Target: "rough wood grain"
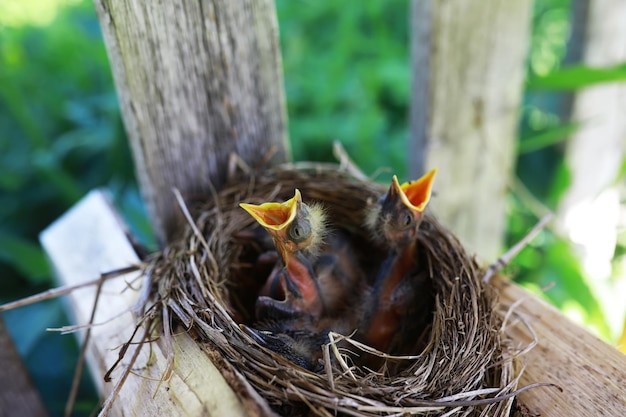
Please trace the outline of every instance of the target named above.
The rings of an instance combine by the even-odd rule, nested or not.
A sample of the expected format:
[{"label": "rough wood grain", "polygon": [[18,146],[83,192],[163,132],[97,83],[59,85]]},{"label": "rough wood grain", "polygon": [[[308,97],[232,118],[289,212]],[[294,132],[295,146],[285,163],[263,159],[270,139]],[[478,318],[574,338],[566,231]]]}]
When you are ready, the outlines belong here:
[{"label": "rough wood grain", "polygon": [[[523,300],[521,305],[514,311],[532,327],[538,343],[525,357],[527,365],[521,381],[522,385],[538,382],[549,382],[557,384],[562,388],[563,392],[552,389],[537,389],[521,394],[520,398],[533,414],[545,417],[598,416],[609,416],[622,417],[626,415],[626,356],[613,347],[605,343],[577,325],[571,322],[552,306],[518,286],[500,277],[494,283],[501,291],[501,301],[506,304],[512,304],[519,300]],[[519,321],[515,326],[509,327],[508,333],[522,346],[531,342],[534,338]]]},{"label": "rough wood grain", "polygon": [[[175,359],[172,377],[163,383],[159,382],[167,364],[167,351],[162,343],[157,342],[143,348],[131,374],[125,382],[111,415],[128,416],[239,416],[248,415],[240,398],[235,394],[201,348],[186,333],[182,332],[175,339],[174,347]],[[41,235],[41,242],[53,265],[62,286],[75,284],[98,277],[100,273],[128,266],[139,261],[118,218],[101,192],[93,191],[76,206],[44,231]],[[128,340],[135,326],[135,319],[129,308],[137,298],[138,292],[127,285],[137,277],[131,275],[110,280],[104,283],[94,322],[103,324],[93,327],[90,346],[88,350],[88,361],[98,389],[105,397],[109,394],[136,347],[131,346],[123,362],[112,375],[112,382],[104,383],[103,376],[118,357],[119,347]],[[96,292],[96,287],[89,287],[74,292],[69,296],[73,314],[78,324],[86,324],[90,317]],[[138,288],[140,282],[135,282],[131,287]]]},{"label": "rough wood grain", "polygon": [[95,0],[112,68],[125,126],[133,152],[138,179],[158,241],[163,244],[176,234],[179,212],[174,208],[171,190],[174,185],[185,194],[210,195],[211,185],[219,189],[226,176],[229,153],[237,152],[251,167],[262,163],[273,148],[276,152],[274,162],[286,159],[286,117],[277,24],[274,3],[270,0],[198,0],[181,2],[133,0]]},{"label": "rough wood grain", "polygon": [[487,261],[495,260],[500,253],[504,227],[504,208],[507,183],[512,172],[517,121],[525,70],[525,60],[529,36],[531,0],[413,0],[411,15],[412,41],[412,85],[410,153],[411,176],[416,177],[430,167],[439,167],[435,188],[437,194],[432,204],[442,222],[450,227],[467,247]]},{"label": "rough wood grain", "polygon": [[18,352],[13,344],[7,328],[6,327],[2,315],[0,315],[0,370],[0,417],[20,416],[43,417],[48,415],[44,407],[40,397],[33,385],[26,369],[23,364]]}]

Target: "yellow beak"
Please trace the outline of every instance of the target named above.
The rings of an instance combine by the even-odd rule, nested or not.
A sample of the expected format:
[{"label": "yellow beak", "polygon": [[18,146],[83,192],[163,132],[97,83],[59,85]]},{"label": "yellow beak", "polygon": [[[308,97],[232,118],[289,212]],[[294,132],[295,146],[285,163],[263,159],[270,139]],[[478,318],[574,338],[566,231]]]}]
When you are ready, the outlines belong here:
[{"label": "yellow beak", "polygon": [[294,197],[282,203],[274,202],[269,202],[258,205],[244,203],[240,203],[240,207],[247,211],[260,225],[269,230],[280,231],[292,223],[295,218],[298,208],[302,201],[300,191],[296,188]]},{"label": "yellow beak", "polygon": [[436,167],[415,181],[403,183],[401,186],[395,174],[392,181],[392,187],[397,194],[399,195],[405,205],[410,209],[417,212],[423,212],[427,205],[430,199],[435,175],[437,172],[437,168]]}]

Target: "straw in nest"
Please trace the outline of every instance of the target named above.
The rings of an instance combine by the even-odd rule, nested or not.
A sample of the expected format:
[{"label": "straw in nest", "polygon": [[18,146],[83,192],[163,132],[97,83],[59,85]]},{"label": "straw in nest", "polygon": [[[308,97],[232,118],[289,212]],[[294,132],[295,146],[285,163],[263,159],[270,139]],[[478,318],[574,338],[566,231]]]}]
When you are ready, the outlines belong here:
[{"label": "straw in nest", "polygon": [[[280,414],[300,414],[369,416],[408,413],[421,415],[470,416],[479,415],[504,416],[510,413],[521,371],[516,362],[517,354],[503,334],[503,315],[496,310],[496,297],[491,287],[482,281],[484,273],[466,253],[456,238],[430,215],[426,216],[419,233],[420,264],[429,275],[433,292],[432,320],[422,348],[412,356],[393,358],[362,345],[348,335],[330,334],[330,342],[324,347],[325,373],[318,374],[296,366],[283,357],[258,345],[239,328],[239,323],[252,321],[249,305],[255,299],[243,290],[250,287],[246,273],[261,250],[238,236],[253,226],[253,220],[237,205],[241,202],[283,201],[291,197],[295,188],[299,188],[306,201],[319,201],[326,207],[333,226],[343,228],[365,241],[370,241],[364,229],[364,208],[386,191],[386,187],[350,175],[335,165],[310,164],[303,166],[288,165],[238,179],[213,196],[211,203],[191,207],[186,213],[191,222],[182,239],[151,258],[146,272],[149,282],[143,306],[145,316],[162,321],[165,337],[171,332],[169,321],[173,316],[186,328],[196,333],[200,341],[211,345],[220,352],[225,364],[255,390]],[[396,375],[382,370],[375,372],[352,364],[350,357],[366,354],[380,355],[400,370]]]}]

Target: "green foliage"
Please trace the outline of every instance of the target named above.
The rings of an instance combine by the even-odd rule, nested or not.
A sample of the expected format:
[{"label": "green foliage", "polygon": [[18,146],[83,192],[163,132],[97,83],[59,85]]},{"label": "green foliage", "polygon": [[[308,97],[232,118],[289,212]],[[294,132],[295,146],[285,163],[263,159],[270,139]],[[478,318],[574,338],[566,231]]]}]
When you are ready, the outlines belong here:
[{"label": "green foliage", "polygon": [[578,131],[581,127],[581,123],[569,123],[545,129],[541,132],[528,137],[521,137],[519,140],[517,153],[520,155],[536,151],[561,142],[571,135]]},{"label": "green foliage", "polygon": [[529,89],[550,90],[560,91],[561,90],[575,90],[584,88],[603,83],[626,81],[626,64],[622,64],[606,68],[595,68],[579,65],[552,71],[545,75],[541,76],[536,76],[528,80],[527,85]]},{"label": "green foliage", "polygon": [[407,120],[409,97],[409,40],[407,19],[409,4],[407,0],[378,1],[361,3],[356,7],[339,2],[278,0],[277,4],[289,118],[289,129],[294,159],[335,161],[332,155],[332,142],[339,140],[365,172],[372,173],[379,167],[391,167],[402,177],[406,168]]},{"label": "green foliage", "polygon": [[[606,318],[594,290],[585,277],[571,243],[560,237],[551,230],[544,230],[539,237],[532,242],[517,256],[509,270],[516,280],[563,311],[568,310],[574,310],[578,313],[580,322],[593,328],[598,336],[607,338],[610,334]],[[531,227],[537,222],[537,217],[528,209],[529,203],[512,194],[509,200],[509,207],[507,245],[510,247],[523,238]]]},{"label": "green foliage", "polygon": [[[27,16],[2,3],[2,19],[5,24],[0,30],[0,272],[0,303],[38,292],[53,285],[50,268],[37,240],[38,233],[60,216],[90,189],[112,183],[117,184],[117,196],[131,196],[138,193],[134,184],[132,163],[122,126],[105,50],[92,2],[86,1],[60,10],[58,16],[54,17],[54,10],[43,7],[35,21],[45,26],[11,25],[17,21],[23,22]],[[9,329],[35,383],[39,387],[51,415],[62,415],[77,357],[75,337],[45,333],[46,327],[58,327],[68,323],[60,302],[39,304],[4,314]],[[83,409],[74,415],[89,415],[98,402],[87,375],[78,396]]]},{"label": "green foliage", "polygon": [[47,260],[40,249],[39,246],[30,241],[18,236],[14,236],[0,231],[0,259],[4,262],[13,264],[13,265],[21,275],[28,277],[33,284],[37,284],[41,280],[46,280],[49,276],[50,271]]},{"label": "green foliage", "polygon": [[31,280],[33,284],[40,283],[45,277],[50,285],[50,275],[36,240],[37,234],[92,188],[117,180],[123,188],[132,187],[133,169],[122,126],[105,50],[92,4],[86,2],[62,11],[47,27],[20,26],[3,28],[0,43],[0,149],[0,223],[2,271],[13,278],[2,282],[3,294],[8,297],[21,280]]},{"label": "green foliage", "polygon": [[528,74],[531,76],[542,76],[560,67],[562,61],[565,56],[567,47],[567,41],[571,30],[570,17],[570,10],[571,0],[536,0],[534,4],[533,23],[531,44],[528,61]]},{"label": "green foliage", "polygon": [[[584,124],[568,122],[571,95],[567,91],[578,90],[604,83],[623,81],[626,76],[626,65],[622,64],[609,68],[593,68],[573,63],[563,66],[567,51],[570,28],[570,0],[543,0],[535,3],[533,40],[529,54],[528,79],[520,127],[517,174],[521,181],[515,188],[510,200],[507,244],[511,245],[523,237],[546,209],[555,210],[571,183],[572,170],[564,159],[564,141],[582,128]],[[601,284],[591,279],[581,266],[581,259],[572,243],[559,236],[558,232],[551,229],[543,232],[542,237],[519,255],[512,265],[515,279],[536,291],[560,309],[595,331],[597,335],[609,341],[614,337],[608,324],[611,320],[604,314],[607,310],[601,301]],[[616,254],[624,252],[623,243],[618,240]],[[618,180],[623,180],[626,171],[622,170]],[[614,273],[619,273],[619,268],[614,268]]]}]

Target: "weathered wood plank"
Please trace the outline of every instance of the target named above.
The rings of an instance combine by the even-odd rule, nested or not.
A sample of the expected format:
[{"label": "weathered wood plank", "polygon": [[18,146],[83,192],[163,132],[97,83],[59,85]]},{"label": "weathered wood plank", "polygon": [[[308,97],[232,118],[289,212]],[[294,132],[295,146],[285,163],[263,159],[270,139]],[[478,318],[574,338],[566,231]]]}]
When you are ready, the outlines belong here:
[{"label": "weathered wood plank", "polygon": [[505,223],[505,201],[508,182],[513,169],[517,123],[525,70],[525,60],[529,35],[532,0],[503,0],[413,0],[411,16],[412,44],[412,77],[410,162],[411,175],[415,178],[425,172],[425,168],[439,167],[435,187],[437,194],[431,203],[441,221],[449,227],[471,251],[488,261],[494,260],[500,255]]},{"label": "weathered wood plank", "polygon": [[236,153],[250,166],[261,164],[273,148],[275,162],[284,162],[287,152],[286,114],[277,21],[274,2],[270,0],[204,0],[192,2],[125,0],[95,0],[96,6],[112,68],[125,126],[133,152],[137,176],[157,239],[164,245],[179,229],[179,212],[173,203],[170,190],[176,186],[184,195],[195,194],[210,196],[212,187],[219,189],[226,178],[230,153]]},{"label": "weathered wood plank", "polygon": [[[563,393],[553,389],[537,389],[521,394],[520,398],[533,414],[545,417],[598,416],[610,416],[621,417],[626,416],[626,356],[613,347],[605,343],[569,320],[553,307],[520,287],[502,278],[497,278],[494,284],[501,292],[501,301],[506,304],[512,304],[519,300],[524,300],[514,311],[532,327],[537,339],[537,345],[525,356],[526,368],[521,380],[522,385],[538,382],[549,382],[557,384],[563,389]],[[533,337],[521,322],[506,330],[521,347],[533,341]]]},{"label": "weathered wood plank", "polygon": [[[201,348],[185,332],[176,336],[174,345],[175,359],[172,378],[164,383],[159,382],[167,364],[167,352],[162,343],[154,343],[142,349],[130,375],[125,382],[113,409],[114,415],[135,416],[200,416],[217,415],[240,416],[247,415],[242,402],[235,394]],[[97,277],[102,273],[131,265],[139,261],[124,231],[123,227],[101,191],[92,191],[88,196],[43,232],[39,238],[54,267],[61,284],[72,285]],[[122,363],[112,375],[113,382],[107,383],[103,382],[103,376],[118,357],[119,347],[128,340],[134,328],[135,319],[129,308],[137,298],[140,281],[135,281],[131,287],[129,283],[137,278],[137,274],[108,280],[103,286],[94,322],[104,324],[93,327],[90,346],[88,350],[88,360],[98,389],[107,397],[137,347],[131,346]],[[73,314],[79,324],[87,323],[91,314],[96,291],[96,286],[74,291],[69,297]]]}]

